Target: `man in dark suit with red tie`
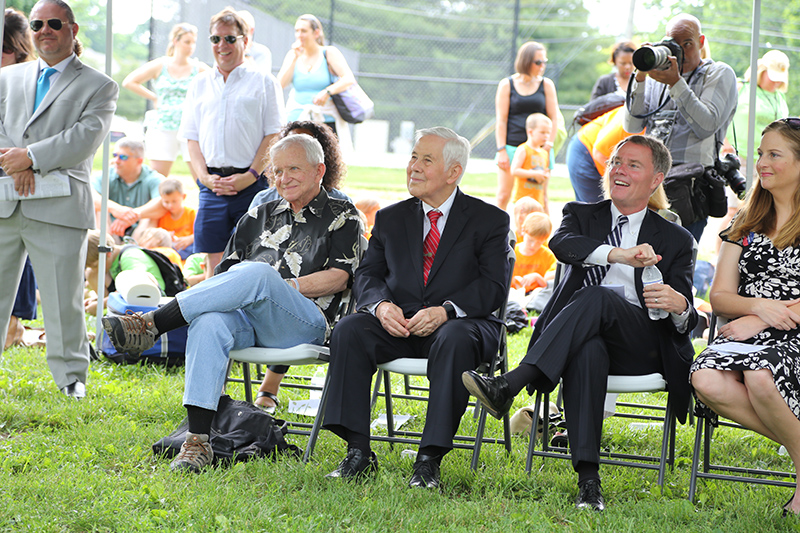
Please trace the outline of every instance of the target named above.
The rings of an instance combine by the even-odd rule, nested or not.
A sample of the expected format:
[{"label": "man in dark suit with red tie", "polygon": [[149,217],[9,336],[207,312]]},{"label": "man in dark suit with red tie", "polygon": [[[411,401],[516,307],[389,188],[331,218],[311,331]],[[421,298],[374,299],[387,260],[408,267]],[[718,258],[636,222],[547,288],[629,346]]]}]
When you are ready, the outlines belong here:
[{"label": "man in dark suit with red tie", "polygon": [[[611,199],[593,204],[573,202],[564,206],[562,224],[550,241],[550,248],[566,267],[565,275],[538,319],[525,357],[517,368],[505,375],[487,379],[472,372],[464,372],[464,385],[498,418],[508,411],[516,395],[527,386],[529,390],[552,390],[561,379],[572,463],[579,476],[578,508],[603,510],[605,506],[600,489],[599,455],[604,399],[608,374],[627,375],[664,374],[678,419],[684,421],[688,410],[689,394],[688,371],[694,352],[688,335],[697,322],[697,314],[692,305],[692,237],[686,229],[669,222],[647,208],[650,196],[658,189],[671,165],[671,156],[662,142],[654,138],[635,135],[618,143],[607,167],[606,184]],[[663,283],[642,286],[642,267],[657,264],[663,275]],[[664,319],[650,320],[647,309],[661,309],[669,313]]]},{"label": "man in dark suit with red tie", "polygon": [[445,127],[418,130],[407,172],[407,189],[415,197],[378,211],[366,255],[355,274],[353,290],[360,311],[341,320],[334,329],[331,341],[329,400],[323,425],[348,442],[347,456],[328,478],[355,478],[375,471],[378,462],[370,447],[370,385],[377,364],[400,358],[428,358],[429,400],[424,431],[409,487],[438,488],[440,459],[454,447],[452,441],[468,402],[468,394],[461,382],[461,373],[490,360],[498,348],[502,324],[492,313],[507,299],[509,218],[505,211],[462,193],[457,187],[468,161],[469,142]]}]

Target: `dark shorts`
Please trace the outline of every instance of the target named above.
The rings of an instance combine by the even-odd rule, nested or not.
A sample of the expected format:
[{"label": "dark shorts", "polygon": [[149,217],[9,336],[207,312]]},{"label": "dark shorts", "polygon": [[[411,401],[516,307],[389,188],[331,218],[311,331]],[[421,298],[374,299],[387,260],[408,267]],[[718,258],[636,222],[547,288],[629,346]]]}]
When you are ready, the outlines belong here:
[{"label": "dark shorts", "polygon": [[223,252],[237,222],[247,211],[254,196],[266,187],[266,181],[261,177],[257,182],[233,196],[219,196],[203,185],[198,182],[199,190],[199,206],[195,221],[194,230],[195,239],[194,244],[194,252],[211,253]]}]

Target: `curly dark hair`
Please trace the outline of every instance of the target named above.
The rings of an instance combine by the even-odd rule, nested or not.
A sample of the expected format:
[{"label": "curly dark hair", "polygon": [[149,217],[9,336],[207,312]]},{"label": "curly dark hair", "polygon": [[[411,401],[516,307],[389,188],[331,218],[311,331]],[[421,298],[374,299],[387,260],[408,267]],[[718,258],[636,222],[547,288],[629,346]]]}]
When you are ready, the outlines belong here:
[{"label": "curly dark hair", "polygon": [[[322,186],[329,192],[333,189],[338,188],[347,171],[346,166],[343,161],[338,140],[331,128],[324,124],[310,121],[293,121],[285,125],[279,132],[273,143],[293,133],[307,133],[316,139],[322,146],[326,168],[322,181]],[[271,166],[268,166],[267,173],[270,183],[274,184]]]}]

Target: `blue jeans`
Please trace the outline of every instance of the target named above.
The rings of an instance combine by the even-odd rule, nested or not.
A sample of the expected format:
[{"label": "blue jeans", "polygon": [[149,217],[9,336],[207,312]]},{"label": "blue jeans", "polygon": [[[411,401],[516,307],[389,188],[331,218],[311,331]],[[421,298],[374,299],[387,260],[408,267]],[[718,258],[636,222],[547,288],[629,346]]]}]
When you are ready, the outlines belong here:
[{"label": "blue jeans", "polygon": [[575,194],[575,199],[578,201],[592,203],[601,201],[605,198],[602,186],[602,177],[598,172],[591,154],[587,148],[580,140],[577,134],[572,137],[568,146],[567,155],[567,166],[571,183]]},{"label": "blue jeans", "polygon": [[234,266],[226,272],[215,276],[176,296],[182,313],[189,325],[186,353],[184,404],[216,411],[224,383],[230,350],[254,346],[277,348],[287,348],[305,343],[324,344],[327,325],[323,313],[315,304],[287,283],[272,266],[260,262],[244,262]]}]

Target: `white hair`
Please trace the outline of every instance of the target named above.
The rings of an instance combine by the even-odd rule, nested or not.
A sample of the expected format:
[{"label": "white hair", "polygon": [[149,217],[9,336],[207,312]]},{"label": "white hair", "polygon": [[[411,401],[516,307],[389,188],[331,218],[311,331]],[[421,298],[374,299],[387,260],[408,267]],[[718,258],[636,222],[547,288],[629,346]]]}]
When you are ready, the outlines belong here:
[{"label": "white hair", "polygon": [[304,149],[306,156],[306,161],[314,165],[324,163],[324,154],[321,144],[314,138],[308,135],[289,135],[275,142],[270,149],[270,159],[274,159],[274,155],[279,151],[295,145],[299,145]]},{"label": "white hair", "polygon": [[458,177],[456,184],[460,184],[460,182],[466,169],[470,151],[470,144],[468,140],[449,128],[439,126],[435,127],[416,130],[414,139],[415,145],[422,137],[430,135],[439,137],[446,140],[443,150],[444,166],[449,169],[454,163],[458,163],[462,169],[461,173]]}]

